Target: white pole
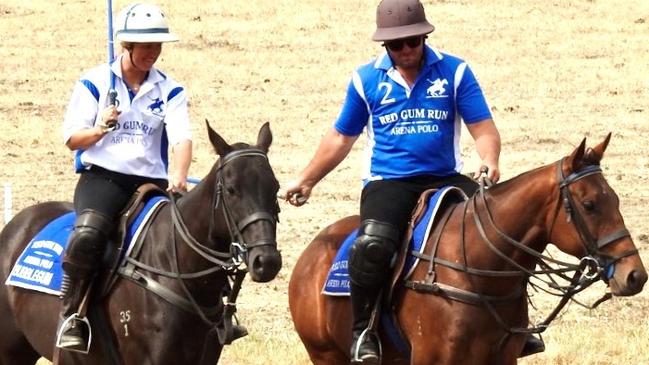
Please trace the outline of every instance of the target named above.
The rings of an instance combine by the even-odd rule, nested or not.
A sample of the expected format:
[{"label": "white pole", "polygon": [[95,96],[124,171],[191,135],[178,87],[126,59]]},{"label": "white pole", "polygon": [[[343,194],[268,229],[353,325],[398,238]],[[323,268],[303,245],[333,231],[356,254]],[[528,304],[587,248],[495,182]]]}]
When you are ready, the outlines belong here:
[{"label": "white pole", "polygon": [[4,223],[7,224],[12,218],[12,196],[11,183],[4,183]]}]

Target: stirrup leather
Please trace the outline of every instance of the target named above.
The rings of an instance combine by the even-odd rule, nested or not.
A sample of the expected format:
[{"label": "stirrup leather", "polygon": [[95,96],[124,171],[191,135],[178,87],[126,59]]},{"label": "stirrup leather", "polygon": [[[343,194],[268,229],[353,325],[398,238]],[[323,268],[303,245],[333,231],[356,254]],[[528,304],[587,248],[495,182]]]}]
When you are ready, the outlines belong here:
[{"label": "stirrup leather", "polygon": [[[74,313],[64,320],[61,323],[57,332],[56,343],[56,347],[57,347],[63,350],[71,351],[86,354],[90,353],[89,352],[92,340],[92,333],[90,323],[86,317],[81,317],[78,313]],[[88,339],[81,338],[85,343],[85,347],[80,349],[72,347],[64,347],[62,343],[62,339],[64,332],[72,328],[78,327],[80,329],[80,333],[84,333],[83,327],[80,326],[84,326],[88,335]]]}]

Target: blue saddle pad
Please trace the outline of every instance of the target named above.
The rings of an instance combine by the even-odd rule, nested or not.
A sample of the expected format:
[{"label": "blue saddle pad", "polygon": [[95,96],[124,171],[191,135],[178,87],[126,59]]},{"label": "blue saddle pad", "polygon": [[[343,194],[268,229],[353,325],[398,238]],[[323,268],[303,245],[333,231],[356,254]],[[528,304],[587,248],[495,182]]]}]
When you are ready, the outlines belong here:
[{"label": "blue saddle pad", "polygon": [[[76,216],[75,212],[69,212],[51,221],[29,242],[16,262],[5,284],[55,295],[60,295],[61,282],[63,274],[61,265],[64,252],[67,246],[69,236],[73,229]],[[169,199],[163,196],[156,196],[149,199],[140,213],[128,228],[125,239],[128,249],[141,233],[142,228],[159,205]]]},{"label": "blue saddle pad", "polygon": [[[409,244],[411,249],[407,252],[417,251],[422,253],[440,207],[447,197],[456,197],[460,194],[465,197],[463,192],[458,188],[451,186],[447,186],[440,189],[429,197],[427,208],[425,212],[413,231],[412,238]],[[333,262],[322,290],[322,294],[333,296],[349,296],[350,294],[348,266],[349,254],[350,249],[358,233],[358,228],[347,237],[341,246]],[[408,278],[416,266],[419,259],[412,255],[408,255],[404,271],[405,273],[404,278]]]}]

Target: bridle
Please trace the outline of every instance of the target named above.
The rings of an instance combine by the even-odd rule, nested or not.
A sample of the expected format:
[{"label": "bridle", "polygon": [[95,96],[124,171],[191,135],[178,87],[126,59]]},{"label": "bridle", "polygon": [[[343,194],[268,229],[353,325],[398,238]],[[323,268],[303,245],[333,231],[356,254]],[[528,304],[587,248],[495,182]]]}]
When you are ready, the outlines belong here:
[{"label": "bridle", "polygon": [[[486,199],[485,192],[487,188],[485,179],[481,180],[479,191],[463,204],[463,218],[461,224],[461,252],[464,262],[452,262],[438,258],[434,251],[430,256],[411,251],[414,256],[429,262],[428,276],[423,281],[406,281],[405,286],[415,290],[444,296],[451,299],[475,305],[484,305],[506,333],[499,345],[500,350],[510,335],[520,333],[542,333],[556,317],[567,303],[577,294],[602,278],[606,283],[613,273],[615,263],[621,259],[638,253],[638,249],[632,249],[614,257],[600,251],[608,245],[629,236],[628,229],[622,228],[597,240],[589,230],[584,218],[577,209],[570,189],[570,185],[588,176],[603,173],[599,165],[589,165],[564,177],[562,169],[564,158],[557,162],[559,195],[557,206],[548,236],[550,237],[558,217],[559,209],[563,206],[566,213],[567,221],[572,223],[580,238],[586,254],[578,264],[567,263],[545,255],[510,237],[496,226]],[[562,297],[560,302],[545,320],[537,325],[527,328],[510,327],[497,312],[495,306],[512,302],[523,295],[525,287],[510,294],[502,296],[493,296],[461,289],[445,284],[434,282],[434,267],[435,263],[465,273],[472,286],[477,287],[473,276],[492,277],[523,277],[525,286],[531,276],[536,278],[561,294],[535,286],[549,294]],[[469,267],[467,263],[465,235],[465,223],[467,219],[469,205],[473,208],[473,219],[482,240],[496,255],[514,268],[514,270],[488,270]],[[486,234],[485,226],[478,212],[477,199],[482,202],[489,226],[496,232],[500,239],[534,258],[541,269],[535,270],[527,269],[499,249]],[[589,308],[593,308],[610,298],[612,294],[608,293]],[[553,274],[566,281],[569,285],[560,285]],[[563,268],[552,268],[548,262],[556,264]],[[538,277],[542,275],[548,276],[548,280]],[[568,273],[575,272],[571,277]]]},{"label": "bridle", "polygon": [[[623,238],[631,236],[629,232],[625,227],[609,234],[601,238],[596,239],[589,229],[582,214],[580,214],[569,188],[570,185],[579,180],[588,176],[602,173],[600,165],[589,165],[564,177],[562,166],[563,166],[564,157],[558,162],[557,171],[557,177],[559,182],[560,196],[560,200],[564,209],[568,222],[572,222],[581,239],[581,243],[587,254],[582,260],[588,260],[593,266],[590,268],[601,275],[598,276],[607,283],[614,273],[615,263],[621,259],[638,253],[637,249],[628,250],[617,256],[611,256],[602,252],[601,249],[610,244]],[[554,227],[553,223],[550,233]],[[557,215],[554,216],[556,221]]]},{"label": "bridle", "polygon": [[268,245],[273,246],[277,243],[271,239],[262,239],[249,243],[245,242],[242,232],[253,223],[259,221],[268,221],[274,228],[278,222],[279,207],[276,203],[276,212],[257,211],[239,220],[235,220],[230,206],[224,196],[223,190],[225,185],[222,171],[225,166],[236,159],[244,157],[255,157],[267,159],[267,155],[261,150],[254,148],[247,148],[230,152],[226,156],[219,160],[219,164],[215,172],[216,180],[212,201],[208,232],[208,240],[213,240],[214,230],[215,214],[221,206],[230,237],[230,252],[226,253],[212,249],[197,241],[190,233],[173,199],[172,210],[172,219],[175,227],[183,239],[194,251],[207,260],[227,270],[238,268],[247,258],[248,249]]},{"label": "bridle", "polygon": [[231,239],[231,250],[235,251],[233,254],[236,259],[240,261],[247,255],[248,249],[263,246],[275,246],[276,242],[271,239],[260,239],[254,242],[246,242],[242,233],[250,224],[260,221],[265,221],[270,223],[274,228],[279,221],[279,206],[276,201],[275,212],[259,211],[254,212],[237,221],[232,214],[231,208],[224,196],[223,190],[225,185],[222,170],[227,164],[236,159],[243,157],[258,157],[267,160],[267,155],[261,150],[253,148],[247,148],[230,152],[225,157],[221,159],[216,172],[217,177],[215,191],[212,201],[212,215],[210,222],[208,237],[212,237],[214,218],[214,213],[218,210],[219,206],[223,206],[223,212]]},{"label": "bridle", "polygon": [[[274,230],[278,221],[279,207],[276,202],[275,212],[257,211],[238,220],[233,216],[231,207],[223,192],[225,181],[222,171],[226,165],[239,158],[261,158],[268,160],[265,152],[256,148],[245,148],[232,151],[221,158],[215,172],[216,181],[212,198],[208,235],[208,240],[212,240],[216,211],[221,208],[227,225],[230,238],[229,253],[215,250],[200,242],[191,234],[179,210],[176,197],[171,193],[169,202],[173,227],[170,253],[172,265],[172,271],[162,270],[143,263],[132,257],[127,257],[127,268],[119,271],[122,275],[156,294],[170,303],[186,311],[197,314],[210,327],[210,331],[216,330],[221,344],[228,344],[237,338],[234,329],[238,322],[234,316],[236,309],[236,299],[248,269],[241,264],[247,261],[248,249],[263,246],[273,246],[277,243],[271,239],[262,239],[252,242],[245,242],[242,232],[254,222],[265,221],[271,224]],[[201,278],[221,270],[226,274],[228,285],[222,290],[221,299],[214,307],[204,307],[199,305],[187,287],[183,280]],[[191,273],[181,273],[179,267],[176,234],[197,254],[212,264],[211,268]],[[177,279],[184,292],[181,296],[158,282],[139,270],[170,278]],[[213,322],[208,317],[220,316]],[[223,298],[228,298],[224,304]]]},{"label": "bridle", "polygon": [[[598,239],[590,232],[584,218],[576,207],[575,201],[569,188],[571,184],[591,175],[602,173],[601,167],[597,165],[589,165],[564,177],[562,167],[565,157],[556,163],[559,192],[559,200],[548,236],[550,238],[555,225],[560,207],[564,208],[568,222],[572,222],[575,229],[580,237],[580,241],[587,254],[580,261],[577,265],[564,262],[543,255],[508,236],[495,225],[485,197],[485,185],[481,183],[479,195],[481,196],[490,224],[502,239],[536,258],[536,262],[543,268],[536,271],[527,270],[508,257],[507,261],[523,271],[529,277],[523,282],[528,283],[530,277],[537,277],[541,275],[548,275],[550,281],[539,279],[553,289],[558,290],[561,294],[554,294],[547,290],[542,290],[547,293],[560,296],[561,300],[549,315],[540,324],[526,328],[513,328],[508,326],[496,311],[492,304],[481,294],[477,294],[500,325],[506,330],[506,334],[501,340],[499,347],[502,347],[511,334],[520,333],[542,333],[556,317],[568,302],[577,294],[601,279],[608,283],[608,279],[612,276],[615,263],[621,259],[638,253],[637,249],[628,250],[620,255],[613,257],[602,252],[602,248],[618,240],[630,235],[627,229],[623,228]],[[474,203],[474,219],[482,238],[492,250],[498,250],[486,235],[475,205],[476,193],[472,199]],[[607,293],[588,308],[594,308],[611,297],[611,293]],[[552,277],[553,273],[570,283],[561,287]],[[552,269],[547,261],[553,262],[565,268],[559,269]],[[572,278],[565,274],[574,271]]]}]

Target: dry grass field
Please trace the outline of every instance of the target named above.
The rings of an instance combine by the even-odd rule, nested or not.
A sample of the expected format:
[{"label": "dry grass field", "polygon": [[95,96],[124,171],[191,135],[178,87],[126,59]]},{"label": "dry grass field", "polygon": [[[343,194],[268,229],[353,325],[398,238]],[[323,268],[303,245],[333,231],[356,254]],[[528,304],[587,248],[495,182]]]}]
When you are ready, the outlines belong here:
[{"label": "dry grass field", "polygon": [[[603,164],[606,177],[620,197],[623,215],[645,262],[649,264],[649,154],[646,146],[649,135],[649,4],[646,0],[502,1],[424,1],[429,18],[437,28],[428,41],[440,49],[467,59],[479,79],[501,132],[503,144],[501,164],[503,180],[559,159],[586,137],[595,145],[611,130],[614,135]],[[380,45],[371,42],[377,0],[177,1],[158,1],[168,15],[173,30],[183,41],[165,47],[157,66],[183,83],[189,91],[195,148],[191,176],[203,177],[216,159],[205,136],[205,118],[229,141],[254,141],[260,124],[269,120],[275,139],[269,157],[280,182],[289,181],[308,162],[321,136],[337,116],[352,70],[380,51]],[[60,127],[70,91],[82,71],[106,59],[105,1],[93,0],[28,1],[4,0],[0,1],[0,183],[12,183],[14,211],[45,200],[71,200],[77,177],[72,170],[72,155],[62,144]],[[245,283],[238,302],[239,316],[251,334],[224,349],[220,363],[229,365],[300,364],[310,363],[291,324],[287,301],[287,284],[293,267],[303,248],[319,230],[338,218],[356,213],[360,189],[359,170],[362,143],[358,143],[348,158],[316,188],[310,203],[300,209],[283,204],[278,234],[285,264],[277,279],[268,284]],[[547,352],[520,361],[524,365],[569,364],[649,364],[649,289],[634,298],[615,298],[593,311],[573,305],[545,332]],[[539,320],[549,313],[556,300],[537,294],[533,320]],[[473,170],[477,163],[467,132],[463,138],[467,170]],[[605,292],[601,284],[590,289],[580,297],[590,303]],[[121,9],[128,2],[115,0],[113,8]]]}]

